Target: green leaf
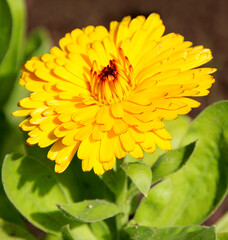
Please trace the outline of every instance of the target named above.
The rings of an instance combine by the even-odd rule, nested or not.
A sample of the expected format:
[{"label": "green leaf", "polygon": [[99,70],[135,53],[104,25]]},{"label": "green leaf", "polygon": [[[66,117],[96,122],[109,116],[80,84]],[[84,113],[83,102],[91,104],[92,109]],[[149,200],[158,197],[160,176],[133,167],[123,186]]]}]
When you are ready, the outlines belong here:
[{"label": "green leaf", "polygon": [[112,192],[116,195],[118,195],[121,190],[123,186],[122,186],[124,181],[126,177],[126,176],[123,170],[122,169],[118,169],[117,171],[112,170],[104,173],[101,177],[102,180]]},{"label": "green leaf", "polygon": [[107,225],[104,221],[101,221],[97,222],[91,223],[91,228],[95,236],[96,236],[97,240],[112,240],[110,231]]},{"label": "green leaf", "polygon": [[152,167],[153,179],[153,183],[154,183],[164,178],[177,171],[188,161],[192,154],[195,148],[197,142],[193,142],[186,146],[175,149],[176,150],[169,151],[160,156],[158,160],[156,162]]},{"label": "green leaf", "polygon": [[[8,135],[11,130],[10,126],[6,118],[4,113],[0,111],[0,130],[1,134],[0,143],[1,148],[0,149],[0,167],[2,163],[4,157],[7,152],[8,148],[8,144],[9,144],[6,140],[8,136]],[[8,143],[5,143],[6,142]]]},{"label": "green leaf", "polygon": [[56,206],[57,203],[70,203],[80,199],[77,186],[74,182],[73,173],[69,174],[65,173],[61,174],[57,174],[51,169],[40,161],[34,158],[21,155],[22,154],[11,154],[5,157],[2,169],[2,178],[4,189],[9,199],[25,218],[37,227],[46,232],[50,232],[54,234],[60,234],[60,228],[70,222],[63,217]]},{"label": "green leaf", "polygon": [[152,173],[150,167],[143,163],[139,162],[133,162],[129,163],[130,162],[123,164],[121,167],[136,186],[146,197],[148,193],[149,192],[152,181]]},{"label": "green leaf", "polygon": [[228,232],[228,213],[227,213],[223,216],[215,223],[216,227],[216,231],[219,232]]},{"label": "green leaf", "polygon": [[44,238],[41,239],[44,240],[62,240],[62,238],[56,236],[51,234],[46,234]]},{"label": "green leaf", "polygon": [[35,238],[30,234],[29,234],[27,230],[13,223],[7,222],[0,219],[0,239],[5,240],[24,240],[22,239],[30,240],[35,240]]},{"label": "green leaf", "polygon": [[[65,175],[71,175],[72,181],[68,182],[70,190],[73,194],[74,192],[77,197],[76,201],[81,201],[85,199],[94,199],[98,198],[101,199],[105,199],[109,201],[114,201],[114,195],[109,190],[101,179],[93,171],[87,172],[82,171],[81,163],[82,161],[78,159],[76,155],[75,155],[68,168],[63,173],[59,174],[54,174],[58,176]],[[29,156],[36,158],[42,161],[44,165],[48,165],[53,173],[54,171],[54,163],[47,158],[47,154],[50,148],[40,148],[36,145],[30,147],[26,147],[26,151]]]},{"label": "green leaf", "polygon": [[168,178],[158,185],[154,186],[150,191],[147,198],[144,197],[141,202],[137,210],[134,218],[133,221],[142,225],[146,226],[150,226],[154,225],[154,221],[160,216],[165,209],[170,200],[172,193],[172,187],[171,182]]},{"label": "green leaf", "polygon": [[[218,233],[217,236],[217,240],[228,240],[228,232],[221,232],[223,233]],[[216,229],[217,229],[217,228],[216,227]]]},{"label": "green leaf", "polygon": [[1,48],[0,55],[0,65],[1,63],[1,62],[8,50],[9,45],[12,31],[12,17],[11,15],[9,6],[7,1],[5,0],[0,0],[0,17],[1,15],[0,22],[0,27],[1,31],[0,38],[0,44]]},{"label": "green leaf", "polygon": [[19,226],[24,226],[24,223],[18,212],[12,204],[8,199],[3,189],[2,184],[1,182],[0,184],[0,218],[11,223],[14,223],[18,225]]},{"label": "green leaf", "polygon": [[27,60],[31,58],[33,56],[39,56],[49,51],[49,50],[51,46],[51,40],[49,34],[47,30],[43,28],[36,28],[31,31],[28,37],[26,46],[25,55],[25,60]]},{"label": "green leaf", "polygon": [[62,227],[62,239],[65,240],[99,240],[93,234],[90,228],[89,228],[88,224],[83,224],[72,230],[69,227],[69,225]]},{"label": "green leaf", "polygon": [[8,7],[9,7],[12,18],[12,31],[11,38],[7,40],[9,41],[9,45],[8,50],[0,66],[0,82],[1,86],[0,103],[1,108],[8,98],[12,90],[12,87],[17,78],[19,69],[21,67],[24,51],[24,44],[23,40],[25,29],[25,6],[23,0],[7,0]]},{"label": "green leaf", "polygon": [[67,217],[74,220],[78,220],[83,222],[87,222],[89,223],[103,220],[114,216],[120,212],[118,206],[114,204],[104,200],[86,200],[84,201],[71,204],[62,205],[58,204],[58,206],[62,213]]},{"label": "green leaf", "polygon": [[129,227],[125,229],[125,230],[128,235],[128,239],[126,236],[125,238],[127,240],[131,240],[129,239],[136,240],[152,240],[152,238],[154,235],[157,229],[144,226],[135,226],[133,227]]},{"label": "green leaf", "polygon": [[[178,225],[199,224],[203,222],[217,207],[220,204],[227,192],[228,186],[228,101],[224,101],[215,104],[209,107],[200,114],[193,122],[189,128],[182,142],[182,145],[186,145],[198,139],[198,145],[187,164],[178,171],[170,176],[172,188],[172,195],[166,207],[159,217],[157,217],[153,223],[154,226],[161,227]],[[156,203],[152,208],[157,208]],[[167,187],[164,191],[170,191]],[[157,199],[159,196],[155,196]]]},{"label": "green leaf", "polygon": [[139,192],[135,185],[132,182],[129,187],[128,192],[127,201],[128,205],[130,205],[129,211],[129,215],[133,215],[134,214],[137,207],[138,207],[138,203],[140,199],[138,193],[139,195]]},{"label": "green leaf", "polygon": [[[2,164],[5,154],[13,149],[13,147],[15,148],[19,146],[19,141],[17,142],[13,140],[17,139],[18,141],[17,136],[17,134],[13,133],[13,132],[6,119],[4,114],[0,112],[0,131],[1,135],[0,142],[0,169],[2,168]],[[6,196],[6,195],[3,189],[2,182],[0,181],[0,218],[1,218],[9,222],[15,223],[22,226],[24,225],[22,220],[18,212],[10,202]],[[1,180],[1,171],[0,173],[0,178]]]},{"label": "green leaf", "polygon": [[126,233],[127,232],[129,236],[128,240],[132,239],[133,240],[186,240],[216,240],[216,236],[214,227],[193,226],[183,227],[157,228],[159,229],[142,226],[137,226],[133,227],[130,227],[126,229]]},{"label": "green leaf", "polygon": [[78,240],[78,237],[77,239],[75,235],[74,237],[74,234],[70,231],[69,226],[70,225],[65,225],[67,226],[64,226],[61,228],[62,232],[62,239],[65,240]]},{"label": "green leaf", "polygon": [[14,127],[10,124],[6,114],[4,114],[0,109],[0,131],[1,135],[0,142],[0,168],[6,154],[10,152],[18,151],[19,152],[24,152],[24,142],[22,142],[23,139],[21,133],[18,128],[18,126],[16,127]]}]

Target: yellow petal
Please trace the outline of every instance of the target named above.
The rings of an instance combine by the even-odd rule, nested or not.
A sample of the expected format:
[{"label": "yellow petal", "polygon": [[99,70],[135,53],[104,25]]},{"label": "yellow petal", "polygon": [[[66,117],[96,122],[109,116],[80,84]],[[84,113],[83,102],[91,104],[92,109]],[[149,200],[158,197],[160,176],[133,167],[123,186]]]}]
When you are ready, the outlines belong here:
[{"label": "yellow petal", "polygon": [[126,133],[119,135],[120,140],[125,150],[129,152],[134,150],[135,144],[135,142],[129,133],[130,132],[126,132]]},{"label": "yellow petal", "polygon": [[30,123],[33,124],[37,125],[42,124],[40,123],[46,119],[46,117],[39,116],[41,117],[37,116],[39,117],[31,117],[30,119]]},{"label": "yellow petal", "polygon": [[59,138],[54,135],[54,131],[53,130],[49,132],[43,132],[43,133],[40,138],[38,144],[39,147],[43,148],[49,146],[54,143],[54,142],[58,140],[58,139]]},{"label": "yellow petal", "polygon": [[178,116],[176,112],[175,111],[171,111],[162,109],[156,109],[155,113],[159,118],[169,120],[173,120],[177,118]]},{"label": "yellow petal", "polygon": [[154,120],[157,121],[161,120],[155,115],[157,114],[154,114],[154,111],[145,111],[144,113],[140,114],[135,114],[134,116],[142,122],[146,122],[144,123],[149,122]]},{"label": "yellow petal", "polygon": [[75,112],[72,114],[72,118],[74,121],[83,123],[82,121],[86,120],[91,118],[95,120],[95,117],[100,108],[100,107],[96,105],[92,105],[88,106],[84,105],[86,106],[83,108],[77,109],[80,111]]},{"label": "yellow petal", "polygon": [[170,140],[165,140],[160,137],[159,137],[156,135],[154,135],[154,139],[159,148],[160,148],[166,151],[169,150],[171,150],[172,147],[171,146]]},{"label": "yellow petal", "polygon": [[96,163],[93,163],[93,169],[95,174],[98,175],[103,175],[103,174],[105,171],[103,167],[103,164],[97,161],[97,159],[96,159],[92,161]]},{"label": "yellow petal", "polygon": [[93,152],[95,147],[99,147],[100,142],[99,141],[95,141],[90,137],[88,137],[82,141],[81,142],[81,143],[78,150],[77,154],[78,158],[83,160],[84,159],[89,159],[93,154]]},{"label": "yellow petal", "polygon": [[140,131],[143,132],[147,132],[152,130],[155,129],[159,129],[164,128],[164,123],[161,121],[153,121],[149,122],[143,123],[135,127]]},{"label": "yellow petal", "polygon": [[[104,169],[102,164],[100,161],[100,155],[99,157],[100,151],[100,141],[94,141],[90,139],[88,139],[87,143],[86,141],[87,147],[87,153],[89,150],[89,154],[79,153],[78,151],[78,156],[84,156],[86,155],[88,157],[83,158],[82,161],[87,161],[87,163],[85,163],[85,171],[86,169],[86,165],[89,165],[87,169],[89,169],[92,164],[93,169],[95,174],[100,175],[101,175],[104,173]],[[83,150],[80,151],[84,151],[84,149]],[[83,147],[84,148],[84,145]]]},{"label": "yellow petal", "polygon": [[120,137],[115,136],[117,137],[114,137],[114,152],[117,158],[120,159],[125,157],[126,156],[126,152],[119,138]]},{"label": "yellow petal", "polygon": [[90,159],[83,159],[82,162],[82,170],[85,172],[90,171],[92,169],[93,165],[93,161]]},{"label": "yellow petal", "polygon": [[75,139],[75,135],[77,130],[72,130],[70,131],[66,134],[62,140],[62,143],[67,146],[70,146],[76,144],[74,143],[78,141]]},{"label": "yellow petal", "polygon": [[98,124],[95,124],[93,129],[92,132],[92,138],[95,140],[100,140],[104,137],[105,133],[101,131],[101,130]]},{"label": "yellow petal", "polygon": [[36,101],[32,101],[28,96],[27,98],[25,98],[19,101],[19,103],[18,103],[20,107],[28,108],[32,109],[30,108],[39,108],[45,106],[43,102],[42,101],[40,102]]},{"label": "yellow petal", "polygon": [[139,105],[135,103],[127,101],[124,101],[122,104],[125,111],[132,113],[136,113],[139,114],[144,112],[145,109],[146,111],[146,107],[145,107],[141,105]]},{"label": "yellow petal", "polygon": [[50,131],[48,130],[53,129],[59,126],[62,123],[58,120],[58,116],[54,115],[52,116],[51,116],[44,118],[44,119],[39,126],[42,131]]},{"label": "yellow petal", "polygon": [[54,131],[55,136],[57,136],[59,138],[63,137],[67,135],[67,133],[71,132],[70,131],[64,128],[63,124],[62,124],[57,127],[56,128]]},{"label": "yellow petal", "polygon": [[114,155],[111,160],[108,162],[106,162],[102,163],[104,170],[108,171],[109,170],[113,169],[114,166],[116,161],[116,157]]},{"label": "yellow petal", "polygon": [[128,124],[129,125],[134,126],[141,125],[142,123],[142,122],[138,120],[135,116],[135,114],[127,113],[129,112],[124,112],[123,118],[124,122]]},{"label": "yellow petal", "polygon": [[148,132],[144,135],[146,135],[146,138],[144,142],[140,143],[140,145],[145,151],[149,150],[150,152],[154,152],[156,147],[155,142],[154,134],[152,132]]},{"label": "yellow petal", "polygon": [[39,142],[41,135],[34,137],[30,137],[26,140],[26,144],[29,146],[31,146],[37,144]]},{"label": "yellow petal", "polygon": [[172,137],[169,132],[165,129],[163,128],[164,129],[153,130],[153,132],[161,138],[165,139],[166,140],[171,140],[172,138]]},{"label": "yellow petal", "polygon": [[128,37],[128,25],[131,19],[129,16],[127,17],[125,17],[119,24],[117,33],[116,38],[116,46],[120,46],[122,41],[126,38]]},{"label": "yellow petal", "polygon": [[145,133],[142,132],[137,129],[138,128],[133,127],[131,128],[129,128],[129,132],[131,136],[134,140],[134,141],[138,143],[140,142],[144,142],[146,138],[146,137]]},{"label": "yellow petal", "polygon": [[23,120],[19,125],[20,129],[24,131],[28,131],[32,130],[37,126],[32,124],[31,125],[30,120],[32,118],[30,118]]},{"label": "yellow petal", "polygon": [[56,159],[57,156],[59,151],[60,151],[65,147],[62,143],[62,139],[60,139],[54,143],[50,149],[47,156],[51,161],[52,159],[52,161]]},{"label": "yellow petal", "polygon": [[12,113],[12,115],[16,117],[25,116],[29,115],[31,113],[32,109],[21,109],[19,110],[18,110]]},{"label": "yellow petal", "polygon": [[113,128],[114,132],[118,135],[125,133],[128,131],[128,127],[126,123],[121,119],[114,119],[113,126]]},{"label": "yellow petal", "polygon": [[42,103],[43,99],[48,100],[53,100],[55,95],[57,94],[53,94],[44,92],[34,92],[36,93],[32,93],[30,96],[30,99],[33,101],[41,101]]},{"label": "yellow petal", "polygon": [[76,144],[71,146],[65,147],[59,151],[55,161],[56,161],[55,170],[55,172],[60,173],[61,173],[67,168],[76,152],[78,148],[79,144],[80,143],[76,143]]},{"label": "yellow petal", "polygon": [[83,140],[89,136],[90,136],[92,131],[93,127],[92,125],[86,125],[88,126],[83,126],[79,128],[76,129],[74,138],[77,140],[83,141],[81,140]]},{"label": "yellow petal", "polygon": [[99,124],[103,125],[103,131],[108,131],[112,128],[113,124],[113,120],[114,121],[112,116],[111,116],[109,107],[101,107],[97,113],[96,116],[96,122]]},{"label": "yellow petal", "polygon": [[115,118],[122,118],[123,114],[124,113],[123,108],[121,103],[115,103],[110,106],[112,113]]},{"label": "yellow petal", "polygon": [[114,154],[113,141],[112,137],[107,135],[106,133],[105,136],[102,138],[100,146],[100,162],[110,162],[113,158]]},{"label": "yellow petal", "polygon": [[36,127],[27,134],[31,137],[35,137],[41,135],[43,133],[40,129],[39,127]]},{"label": "yellow petal", "polygon": [[134,150],[131,152],[128,153],[133,157],[138,159],[139,158],[143,158],[144,155],[141,147],[137,144],[136,143]]},{"label": "yellow petal", "polygon": [[58,120],[62,122],[63,123],[71,121],[72,117],[72,112],[68,111],[62,113],[58,116]]}]

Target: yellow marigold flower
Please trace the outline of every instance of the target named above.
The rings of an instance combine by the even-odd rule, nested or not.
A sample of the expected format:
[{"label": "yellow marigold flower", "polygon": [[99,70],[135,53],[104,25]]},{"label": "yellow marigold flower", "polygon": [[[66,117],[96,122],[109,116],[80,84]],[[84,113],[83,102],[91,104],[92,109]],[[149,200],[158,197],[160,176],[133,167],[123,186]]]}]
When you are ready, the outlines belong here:
[{"label": "yellow marigold flower", "polygon": [[156,145],[164,150],[171,150],[171,136],[165,129],[163,119],[175,119],[180,114],[186,114],[193,108],[198,107],[200,103],[187,97],[206,96],[214,80],[210,74],[214,72],[214,68],[196,68],[212,60],[211,51],[202,46],[190,47],[192,43],[188,41],[184,41],[184,37],[178,34],[172,33],[163,36],[165,28],[158,14],[153,13],[147,18],[140,16],[133,19],[126,17],[120,22],[115,21],[111,22],[109,31],[103,26],[88,26],[82,29],[76,29],[66,35],[59,42],[60,47],[52,47],[49,54],[45,54],[40,57],[34,57],[25,63],[19,83],[32,92],[30,96],[19,101],[19,106],[24,108],[13,113],[14,116],[30,116],[19,125],[23,131],[29,131],[28,145],[38,144],[42,148],[53,144],[48,153],[48,158],[55,161],[55,172],[62,173],[68,166],[76,152],[82,163],[82,171],[89,171],[93,168],[94,172],[99,175],[103,174],[105,170],[111,170],[115,164],[116,158],[124,158],[127,152],[136,158],[143,158],[143,150],[150,153],[155,151]]}]

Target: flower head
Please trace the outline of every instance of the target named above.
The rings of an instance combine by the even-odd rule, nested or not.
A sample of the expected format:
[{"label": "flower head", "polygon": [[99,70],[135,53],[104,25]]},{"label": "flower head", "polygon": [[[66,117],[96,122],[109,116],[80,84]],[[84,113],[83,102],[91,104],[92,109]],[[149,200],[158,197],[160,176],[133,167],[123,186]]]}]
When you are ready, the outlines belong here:
[{"label": "flower head", "polygon": [[52,47],[49,54],[45,54],[40,57],[34,57],[25,63],[19,83],[32,92],[30,96],[19,101],[20,110],[13,113],[14,116],[30,116],[20,124],[20,128],[25,131],[29,131],[28,145],[38,144],[41,148],[52,145],[48,154],[48,158],[55,161],[55,171],[60,173],[66,169],[76,153],[82,161],[82,171],[89,171],[93,168],[94,172],[99,175],[113,168],[116,158],[124,158],[127,152],[136,158],[143,158],[143,150],[150,153],[154,152],[157,146],[165,150],[171,150],[171,136],[165,129],[163,119],[175,119],[180,114],[186,114],[193,108],[198,107],[200,103],[187,97],[195,97],[207,95],[214,80],[210,74],[216,70],[211,68],[196,68],[212,59],[211,51],[200,46],[190,47],[192,43],[184,40],[183,36],[172,33],[163,36],[165,28],[158,14],[152,14],[147,18],[139,16],[133,19],[126,17],[120,22],[115,21],[111,22],[109,31],[103,26],[88,26],[82,29],[76,29],[66,35],[59,42],[60,47]]}]

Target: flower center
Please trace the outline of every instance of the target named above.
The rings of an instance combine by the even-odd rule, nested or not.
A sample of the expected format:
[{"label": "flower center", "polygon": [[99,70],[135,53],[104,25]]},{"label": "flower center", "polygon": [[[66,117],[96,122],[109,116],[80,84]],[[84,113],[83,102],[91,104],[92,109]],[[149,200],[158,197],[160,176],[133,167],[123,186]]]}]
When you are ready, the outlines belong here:
[{"label": "flower center", "polygon": [[109,65],[103,68],[101,72],[98,76],[99,77],[101,81],[111,81],[115,80],[118,76],[118,73],[116,64],[114,59],[112,60],[110,60]]},{"label": "flower center", "polygon": [[128,58],[124,55],[122,49],[119,49],[119,55],[118,59],[113,59],[109,60],[109,64],[101,69],[98,69],[96,60],[94,61],[91,70],[91,80],[90,84],[91,88],[91,92],[94,98],[98,101],[103,104],[111,104],[122,101],[127,98],[130,92],[135,86],[134,78],[133,73],[133,69],[129,62]]}]

